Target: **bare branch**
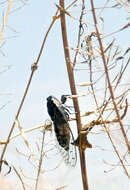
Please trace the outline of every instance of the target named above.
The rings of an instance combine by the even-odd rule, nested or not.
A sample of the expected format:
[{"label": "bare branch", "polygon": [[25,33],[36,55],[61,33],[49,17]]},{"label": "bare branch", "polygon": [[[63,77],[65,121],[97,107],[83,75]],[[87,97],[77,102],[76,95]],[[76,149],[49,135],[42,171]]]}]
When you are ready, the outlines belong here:
[{"label": "bare branch", "polygon": [[[45,45],[48,35],[51,29],[57,18],[58,10],[57,10],[48,29],[44,38],[39,54],[37,58],[37,60],[33,65],[31,68],[31,72],[27,85],[25,89],[25,91],[20,104],[18,109],[17,112],[15,119],[16,121],[18,118],[22,108],[28,92],[30,85],[32,81],[33,76],[37,68],[41,55],[43,51],[43,49]],[[0,160],[3,160],[4,155],[6,151],[8,144],[10,140],[10,138],[14,129],[15,125],[15,121],[14,121],[11,127],[7,140],[7,142],[4,147],[1,155]],[[2,163],[0,163],[0,170],[1,172]]]},{"label": "bare branch", "polygon": [[[60,10],[61,16],[61,22],[62,34],[64,50],[66,63],[68,74],[70,86],[72,95],[76,95],[77,94],[75,84],[73,70],[73,68],[71,64],[70,56],[68,47],[69,47],[68,43],[67,34],[66,24],[64,8],[64,0],[60,0],[60,6],[63,8]],[[88,183],[87,178],[86,167],[85,154],[84,150],[81,149],[81,147],[79,147],[80,157],[81,168],[82,178],[84,189],[84,190],[88,190]],[[74,98],[73,101],[75,109],[76,116],[77,128],[79,134],[81,127],[80,111],[79,108],[78,99],[76,98]]]},{"label": "bare branch", "polygon": [[95,12],[93,0],[91,0],[91,4],[93,16],[94,24],[95,22],[95,27],[97,35],[100,48],[101,52],[102,59],[104,66],[106,76],[108,84],[109,89],[113,103],[117,117],[119,121],[120,127],[121,125],[121,130],[125,140],[127,146],[129,151],[130,151],[130,144],[128,140],[128,138],[124,129],[123,125],[121,121],[120,115],[118,111],[114,96],[113,90],[112,88],[110,79],[108,69],[106,62],[106,59],[104,54],[104,50],[101,37],[100,38],[100,33],[98,27],[98,25]]}]

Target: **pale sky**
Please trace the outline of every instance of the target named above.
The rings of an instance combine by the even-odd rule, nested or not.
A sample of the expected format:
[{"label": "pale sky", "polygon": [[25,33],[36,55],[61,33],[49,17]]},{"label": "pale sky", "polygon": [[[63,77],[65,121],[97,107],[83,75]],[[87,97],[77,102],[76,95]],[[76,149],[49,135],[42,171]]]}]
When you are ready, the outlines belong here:
[{"label": "pale sky", "polygon": [[[7,136],[13,121],[30,75],[31,69],[31,64],[36,61],[45,33],[56,11],[56,7],[55,4],[59,2],[55,0],[47,1],[38,0],[36,1],[27,0],[21,1],[15,0],[12,5],[10,14],[8,18],[7,26],[4,35],[3,41],[0,47],[0,107],[7,104],[0,112],[0,124],[1,128],[0,139],[5,139]],[[70,92],[66,68],[65,64],[60,25],[60,20],[57,20],[48,37],[42,56],[40,60],[38,69],[34,75],[28,94],[19,118],[21,126],[26,129],[42,124],[45,120],[49,118],[46,108],[46,99],[49,95],[53,95],[59,98],[63,94],[70,94]],[[104,163],[104,160],[113,164],[117,164],[117,160],[115,154],[111,152],[113,150],[106,135],[95,136],[90,135],[89,138],[92,143],[94,148],[86,151],[88,174],[88,179],[91,190],[123,190],[128,190],[130,185],[122,169],[118,168],[108,173],[103,173],[112,167]],[[78,189],[82,190],[79,162],[79,157],[78,162],[76,167],[72,169],[64,165],[55,171],[45,173],[46,177],[41,175],[41,182],[44,187],[44,180],[49,183],[50,187],[41,189],[48,190],[58,187],[63,184],[70,184],[66,188],[67,190]],[[128,14],[126,10],[122,8],[123,9],[108,9],[104,14],[104,29],[107,35],[108,34],[118,30],[121,27],[128,23]],[[21,153],[26,148],[22,138],[19,137],[10,144],[8,148],[8,154],[5,155],[6,160],[18,168],[26,166],[27,176],[34,177],[31,172],[35,169],[29,165],[26,159],[16,153],[16,147]],[[76,34],[77,30],[78,22],[72,19],[67,20],[69,27],[69,32],[70,48],[75,47],[77,38]],[[121,32],[113,37],[116,38],[116,45],[120,45],[123,52],[126,50],[129,45],[129,28],[124,33]],[[38,131],[27,135],[27,138],[32,147],[34,152],[36,151],[36,143],[41,137],[41,133]],[[84,73],[76,73],[76,82],[79,83],[88,81],[89,77]],[[3,13],[5,13],[7,5],[7,1],[0,0],[0,19],[2,24]],[[86,105],[81,103],[82,105],[82,111],[88,111],[93,108],[89,97],[85,99]],[[55,167],[61,158],[53,158],[52,156],[48,163],[53,162],[52,165]],[[13,172],[8,175],[13,180],[18,180]],[[104,145],[105,149],[111,151],[102,151],[96,147],[101,146]],[[75,7],[74,15],[79,17],[77,10],[80,10]],[[116,0],[112,0],[108,6],[116,4]],[[87,16],[86,23],[92,21],[90,16]],[[86,88],[79,88],[79,92],[85,92]],[[87,32],[92,31],[92,28],[88,26]],[[19,131],[15,128],[14,134]],[[111,41],[112,37],[106,39]],[[71,1],[66,0],[67,4]],[[102,6],[102,2],[101,5],[99,3],[98,7]],[[24,152],[28,153],[27,148]],[[71,51],[71,55],[73,56],[73,51]],[[129,76],[126,80],[129,82]],[[20,8],[25,3],[24,7]],[[19,9],[15,11],[16,7]],[[128,74],[130,70],[126,72]],[[4,73],[3,71],[7,69]]]}]

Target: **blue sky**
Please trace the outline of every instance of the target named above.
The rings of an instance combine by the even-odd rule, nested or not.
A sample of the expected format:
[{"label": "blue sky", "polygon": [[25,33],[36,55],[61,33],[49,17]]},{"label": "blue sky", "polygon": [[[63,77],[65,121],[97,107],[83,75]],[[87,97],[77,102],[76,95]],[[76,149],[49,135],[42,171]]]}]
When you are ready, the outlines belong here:
[{"label": "blue sky", "polygon": [[[4,139],[8,134],[9,129],[15,117],[16,112],[24,92],[31,70],[31,64],[36,61],[44,36],[56,10],[55,3],[59,4],[57,0],[45,1],[40,0],[34,1],[27,0],[25,6],[15,12],[10,13],[6,29],[4,34],[3,45],[1,49],[4,55],[0,54],[0,71],[2,71],[8,66],[11,68],[5,72],[0,74],[0,107],[5,104],[8,103],[4,109],[0,110],[0,123],[2,132],[0,135],[0,139]],[[46,109],[46,97],[52,94],[59,98],[63,94],[69,94],[70,92],[65,63],[62,42],[60,24],[60,20],[57,20],[49,35],[39,63],[38,69],[34,75],[31,86],[21,113],[19,118],[22,126],[25,129],[44,123],[45,119],[49,118]],[[97,190],[108,189],[115,190],[128,189],[128,182],[122,170],[116,169],[110,173],[104,174],[104,170],[111,168],[102,162],[104,160],[109,158],[112,162],[116,162],[116,155],[112,155],[108,152],[103,152],[95,148],[87,151],[88,177],[89,183],[92,190]],[[46,177],[54,183],[59,182],[61,178],[65,183],[69,183],[71,181],[70,186],[65,189],[71,190],[76,187],[82,189],[79,164],[78,162],[76,169],[71,170],[63,166],[59,171],[55,172],[55,176],[48,172]],[[127,12],[122,9],[112,10],[108,8],[104,15],[105,27],[105,31],[107,34],[117,30],[118,29],[128,23],[127,16]],[[16,164],[17,166],[24,165],[22,158],[18,157],[15,151],[16,143],[19,150],[24,150],[24,142],[19,137],[19,141],[16,141],[9,146],[9,156],[7,153],[6,158],[10,163],[17,159]],[[78,22],[71,19],[67,21],[69,25],[69,33],[70,47],[75,47],[77,37],[76,36],[77,26]],[[129,44],[129,30],[125,30],[127,31],[114,35],[117,40],[117,44],[121,45],[122,50],[125,51]],[[98,137],[89,136],[94,145],[102,145],[102,140],[105,145],[106,149],[112,149],[105,135]],[[32,143],[32,147],[35,147],[35,142],[39,136],[39,132],[35,132],[30,136],[28,135],[29,142]],[[76,76],[77,83],[89,80],[85,73],[78,73]],[[5,13],[7,5],[7,1],[3,4],[0,4],[0,19],[2,20],[3,11]],[[14,1],[11,11],[23,5],[22,1]],[[91,107],[91,101],[88,96],[85,101],[87,105]],[[90,109],[82,104],[82,110],[88,111]],[[87,21],[92,21],[91,16],[87,16]],[[81,89],[80,87],[79,92],[86,92],[86,89]],[[113,37],[105,39],[110,41]],[[86,32],[92,31],[91,27]],[[115,3],[115,1],[111,1],[111,5]],[[61,173],[64,169],[63,176],[61,176]],[[18,130],[16,128],[14,132],[15,134]],[[74,12],[76,17],[78,12]],[[73,51],[71,51],[71,55],[73,56]],[[122,181],[118,181],[121,177]],[[31,171],[30,167],[28,170]]]}]

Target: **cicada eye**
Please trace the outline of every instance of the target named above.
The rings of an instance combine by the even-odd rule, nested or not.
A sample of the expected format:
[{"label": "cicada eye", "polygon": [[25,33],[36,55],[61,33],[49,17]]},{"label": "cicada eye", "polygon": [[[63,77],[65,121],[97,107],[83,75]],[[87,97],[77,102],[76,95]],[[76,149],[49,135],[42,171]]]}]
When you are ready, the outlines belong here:
[{"label": "cicada eye", "polygon": [[61,99],[62,104],[64,104],[66,102],[67,98],[64,94],[63,96],[62,94]]},{"label": "cicada eye", "polygon": [[71,95],[63,95],[62,94],[61,99],[62,104],[64,104],[67,100],[67,98]]},{"label": "cicada eye", "polygon": [[47,99],[48,102],[52,100],[52,96],[49,96]]}]

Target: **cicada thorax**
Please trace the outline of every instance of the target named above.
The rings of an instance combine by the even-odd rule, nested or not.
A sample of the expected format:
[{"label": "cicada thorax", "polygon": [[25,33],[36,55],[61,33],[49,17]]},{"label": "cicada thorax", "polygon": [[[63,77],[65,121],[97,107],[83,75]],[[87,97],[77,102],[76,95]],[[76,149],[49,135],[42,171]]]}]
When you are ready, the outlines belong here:
[{"label": "cicada thorax", "polygon": [[[74,145],[71,145],[72,139],[72,135],[70,131],[69,122],[69,115],[66,108],[65,107],[58,99],[53,96],[49,96],[47,99],[47,104],[48,112],[52,120],[54,125],[54,129],[56,138],[59,145],[59,149],[63,156],[66,163],[70,163],[70,164],[74,166],[76,163],[76,152],[72,155],[73,151],[73,148],[70,148]],[[71,164],[71,156],[73,161],[73,164]]]}]

